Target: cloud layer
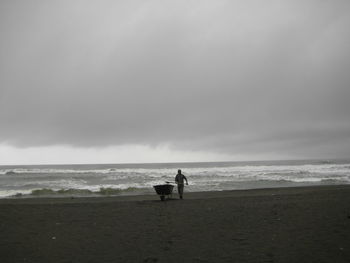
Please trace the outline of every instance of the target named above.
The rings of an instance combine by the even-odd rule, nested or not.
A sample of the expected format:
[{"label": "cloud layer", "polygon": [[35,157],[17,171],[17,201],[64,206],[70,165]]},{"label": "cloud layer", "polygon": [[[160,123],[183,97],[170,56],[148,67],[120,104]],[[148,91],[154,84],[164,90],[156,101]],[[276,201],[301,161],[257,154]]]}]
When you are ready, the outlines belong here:
[{"label": "cloud layer", "polygon": [[350,5],[347,0],[325,1],[257,1],[81,1],[1,1],[0,6],[0,124],[0,142],[17,147],[40,147],[54,145],[69,145],[73,147],[103,147],[130,144],[156,146],[166,144],[175,149],[215,152],[225,154],[246,154],[269,153],[306,157],[350,157],[350,90],[349,85],[350,51]]}]

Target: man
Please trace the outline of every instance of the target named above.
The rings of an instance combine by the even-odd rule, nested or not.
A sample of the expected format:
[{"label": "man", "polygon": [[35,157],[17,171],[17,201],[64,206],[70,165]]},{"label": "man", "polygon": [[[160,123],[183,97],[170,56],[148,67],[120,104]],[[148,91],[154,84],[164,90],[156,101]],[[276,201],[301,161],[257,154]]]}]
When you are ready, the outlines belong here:
[{"label": "man", "polygon": [[186,181],[186,185],[188,185],[188,182],[186,177],[182,174],[180,169],[179,168],[178,173],[175,178],[175,181],[178,186],[178,193],[180,197],[180,199],[183,199],[184,184],[184,180]]}]

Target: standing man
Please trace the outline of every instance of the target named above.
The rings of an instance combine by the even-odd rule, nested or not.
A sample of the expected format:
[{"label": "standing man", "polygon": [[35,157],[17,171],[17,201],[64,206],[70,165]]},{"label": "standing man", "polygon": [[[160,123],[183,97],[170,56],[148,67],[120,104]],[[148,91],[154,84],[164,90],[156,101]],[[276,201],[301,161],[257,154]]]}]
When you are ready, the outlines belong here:
[{"label": "standing man", "polygon": [[180,169],[179,169],[177,174],[175,178],[175,181],[178,186],[178,192],[181,200],[182,199],[183,199],[184,184],[184,180],[186,181],[186,185],[188,185],[188,182],[186,177],[182,174]]}]

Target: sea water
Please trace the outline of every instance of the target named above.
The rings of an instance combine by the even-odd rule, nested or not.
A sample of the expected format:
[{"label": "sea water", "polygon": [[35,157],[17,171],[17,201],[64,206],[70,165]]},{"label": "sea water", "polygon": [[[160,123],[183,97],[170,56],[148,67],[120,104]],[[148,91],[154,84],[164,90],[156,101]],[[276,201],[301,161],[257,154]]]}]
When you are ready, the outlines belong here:
[{"label": "sea water", "polygon": [[17,166],[0,166],[0,198],[10,197],[65,196],[94,196],[117,195],[137,195],[154,193],[153,185],[162,184],[173,181],[178,169],[182,169],[184,175],[188,178],[189,186],[185,190],[189,192],[264,188],[317,185],[350,184],[350,160],[300,160],[296,161],[270,161],[248,162],[223,162],[189,163],[136,164],[52,165]]}]

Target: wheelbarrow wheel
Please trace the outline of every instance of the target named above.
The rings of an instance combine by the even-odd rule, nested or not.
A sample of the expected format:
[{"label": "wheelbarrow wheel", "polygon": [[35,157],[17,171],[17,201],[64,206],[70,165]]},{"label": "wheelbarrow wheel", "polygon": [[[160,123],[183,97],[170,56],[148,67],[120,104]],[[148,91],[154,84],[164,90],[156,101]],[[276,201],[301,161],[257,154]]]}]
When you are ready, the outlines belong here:
[{"label": "wheelbarrow wheel", "polygon": [[165,196],[163,195],[160,196],[161,201],[164,201],[165,200]]}]

